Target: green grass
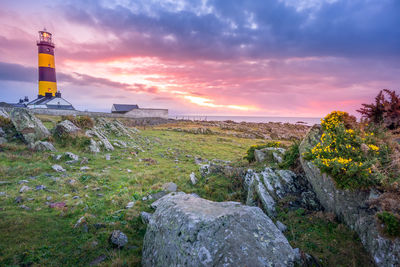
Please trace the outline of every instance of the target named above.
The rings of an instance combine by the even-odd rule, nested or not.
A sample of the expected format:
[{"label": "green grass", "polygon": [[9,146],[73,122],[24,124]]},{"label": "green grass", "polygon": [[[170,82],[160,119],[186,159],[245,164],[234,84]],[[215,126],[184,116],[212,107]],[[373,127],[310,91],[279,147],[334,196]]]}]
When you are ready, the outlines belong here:
[{"label": "green grass", "polygon": [[[175,182],[178,186],[178,192],[195,193],[204,198],[216,201],[243,201],[241,181],[235,177],[228,178],[221,175],[213,175],[202,179],[199,174],[199,167],[194,160],[195,155],[208,160],[216,159],[229,160],[240,166],[249,166],[243,157],[250,146],[264,141],[256,139],[245,139],[214,135],[201,135],[155,129],[148,129],[141,132],[139,137],[131,140],[146,151],[134,148],[117,148],[112,152],[103,152],[96,155],[85,152],[83,148],[76,146],[55,144],[58,150],[57,154],[69,151],[79,155],[81,159],[87,156],[90,170],[80,171],[81,164],[66,165],[64,159],[55,162],[50,152],[31,152],[21,143],[0,145],[0,180],[13,183],[0,185],[0,192],[5,192],[8,197],[0,196],[0,266],[86,266],[101,254],[107,257],[103,264],[107,266],[140,266],[142,245],[146,227],[142,222],[140,216],[141,211],[151,212],[150,202],[142,201],[142,197],[160,191],[165,182]],[[355,266],[359,264],[369,266],[369,258],[363,250],[359,241],[352,232],[342,225],[319,218],[303,210],[289,211],[283,209],[278,218],[289,227],[287,236],[292,245],[316,256],[327,266]],[[129,241],[127,246],[121,250],[112,248],[107,240],[113,229],[122,230],[128,237]],[[68,206],[63,209],[49,208],[45,203],[48,197],[52,197],[51,202],[65,202]],[[23,186],[17,183],[21,180],[29,180],[28,186],[33,189],[21,194],[17,191]],[[60,164],[68,171],[65,176],[50,169],[53,164]],[[87,232],[83,227],[74,228],[75,224],[84,215],[88,224]],[[199,181],[196,185],[192,185],[188,177],[194,171]],[[38,185],[45,185],[49,191],[37,191],[33,188]],[[136,200],[134,207],[128,210],[124,208],[128,202]],[[14,199],[21,195],[25,200],[20,204],[15,204]],[[54,123],[54,118],[46,118],[49,129]],[[156,164],[139,160],[149,158],[154,159]],[[22,203],[32,209],[27,211],[19,207]],[[257,169],[266,167],[255,164],[250,167]],[[107,161],[104,156],[111,153],[111,160]],[[53,181],[52,176],[58,177],[60,181]],[[75,179],[73,185],[67,182]],[[34,180],[29,179],[30,176],[36,176]],[[127,137],[118,139],[128,141]],[[72,196],[80,196],[74,200]]]},{"label": "green grass", "polygon": [[[69,151],[89,159],[90,171],[80,171],[81,164],[66,165],[64,159],[57,161],[52,158],[53,153],[31,152],[22,144],[8,144],[0,147],[0,181],[11,181],[12,184],[0,185],[0,192],[5,192],[8,197],[0,197],[0,265],[11,266],[27,265],[31,264],[43,266],[85,266],[102,254],[108,256],[104,264],[127,265],[131,266],[140,265],[142,243],[146,226],[142,223],[139,215],[141,211],[150,211],[149,202],[141,201],[142,197],[161,190],[162,185],[167,182],[175,182],[178,186],[178,190],[189,193],[193,192],[205,198],[218,201],[242,199],[236,182],[221,176],[213,176],[206,179],[201,178],[198,172],[199,166],[194,163],[194,155],[202,158],[241,161],[248,147],[257,140],[230,138],[220,138],[214,135],[197,135],[151,129],[140,132],[142,137],[135,141],[146,150],[142,153],[132,148],[117,149],[111,153],[111,161],[105,161],[105,152],[93,155],[76,146],[63,147],[57,144],[58,154]],[[129,240],[128,247],[121,250],[113,249],[107,240],[113,229],[119,229],[128,235]],[[51,202],[65,202],[68,206],[61,211],[44,205],[48,196],[52,197]],[[84,215],[88,222],[88,232],[84,231],[80,228],[74,228],[74,224]],[[61,164],[67,171],[66,178],[51,169],[52,164]],[[23,186],[17,183],[21,180],[29,180],[28,186],[33,189],[21,194],[17,191]],[[195,172],[199,180],[197,185],[192,185],[189,178],[190,172]],[[129,210],[124,209],[125,205],[134,199],[138,202]],[[35,191],[36,185],[45,185],[49,191]],[[155,165],[138,159],[151,158],[157,161]],[[14,199],[21,195],[25,201],[20,204],[15,203]],[[18,206],[22,204],[32,208],[27,211]],[[95,223],[105,224],[100,228],[94,228]],[[61,178],[56,182],[52,180],[51,176]],[[74,184],[67,183],[71,179],[76,180]],[[37,176],[34,180],[27,179],[30,176]],[[79,199],[71,198],[79,195]]]},{"label": "green grass", "polygon": [[319,260],[322,266],[374,266],[369,256],[365,250],[356,234],[344,225],[338,222],[333,218],[332,214],[320,212],[309,212],[303,209],[289,210],[281,205],[280,211],[277,218],[288,227],[285,235],[293,248],[299,247],[304,252],[312,255]]}]

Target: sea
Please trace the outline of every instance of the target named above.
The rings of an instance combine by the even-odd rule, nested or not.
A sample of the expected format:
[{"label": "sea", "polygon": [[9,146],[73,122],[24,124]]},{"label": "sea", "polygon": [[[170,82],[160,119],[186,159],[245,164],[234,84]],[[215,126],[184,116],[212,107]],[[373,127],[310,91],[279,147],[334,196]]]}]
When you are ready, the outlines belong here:
[{"label": "sea", "polygon": [[274,117],[252,116],[213,116],[179,115],[171,115],[170,118],[173,119],[181,120],[204,121],[223,121],[230,120],[236,122],[250,122],[259,123],[276,122],[296,124],[302,124],[311,126],[315,124],[319,124],[321,122],[321,118],[311,117]]}]

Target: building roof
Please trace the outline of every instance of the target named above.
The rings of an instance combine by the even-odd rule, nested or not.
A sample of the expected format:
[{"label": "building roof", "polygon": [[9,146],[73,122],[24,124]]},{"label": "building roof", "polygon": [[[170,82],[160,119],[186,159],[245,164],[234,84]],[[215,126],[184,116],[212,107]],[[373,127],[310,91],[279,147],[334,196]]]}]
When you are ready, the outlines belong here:
[{"label": "building roof", "polygon": [[40,108],[58,109],[67,110],[75,110],[73,106],[69,102],[62,98],[57,96],[54,96],[50,97],[44,97],[38,98],[28,103],[27,106],[35,107]]},{"label": "building roof", "polygon": [[137,109],[139,108],[138,105],[134,104],[135,105],[123,104],[113,104],[113,110],[115,110],[117,112],[127,112],[133,109]]}]

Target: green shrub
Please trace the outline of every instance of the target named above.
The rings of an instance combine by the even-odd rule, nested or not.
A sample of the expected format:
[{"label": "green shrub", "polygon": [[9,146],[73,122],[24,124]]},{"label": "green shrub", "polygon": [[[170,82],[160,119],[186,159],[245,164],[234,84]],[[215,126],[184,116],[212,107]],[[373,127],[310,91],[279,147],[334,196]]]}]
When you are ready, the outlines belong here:
[{"label": "green shrub", "polygon": [[87,148],[90,144],[90,138],[86,136],[78,134],[79,135],[71,135],[67,133],[59,135],[60,134],[54,134],[53,136],[53,140],[57,142],[61,147],[66,147],[71,146],[81,148]]},{"label": "green shrub", "polygon": [[400,219],[391,213],[386,211],[380,212],[382,213],[377,214],[378,219],[384,224],[384,232],[390,236],[400,236]]},{"label": "green shrub", "polygon": [[77,126],[83,129],[87,129],[95,127],[94,126],[94,121],[88,116],[80,116],[76,118],[75,122]]},{"label": "green shrub", "polygon": [[8,118],[7,118],[0,116],[0,127],[4,129],[2,130],[8,130],[14,128],[14,127],[10,119]]},{"label": "green shrub", "polygon": [[349,128],[350,124],[346,124],[346,118],[351,118],[346,112],[334,111],[328,115],[323,119],[321,124],[323,132],[319,142],[309,151],[304,154],[305,158],[311,161],[324,172],[332,176],[339,188],[344,189],[366,188],[380,184],[381,180],[378,169],[375,166],[385,164],[385,158],[389,153],[388,146],[375,137],[373,132],[366,132],[352,124],[354,129]]},{"label": "green shrub", "polygon": [[265,144],[257,145],[252,145],[247,151],[247,155],[243,158],[246,159],[247,159],[249,163],[253,162],[255,161],[255,157],[254,152],[255,150],[259,150],[268,147],[280,147],[281,145],[281,143],[279,142],[272,141]]},{"label": "green shrub", "polygon": [[299,155],[300,157],[299,148],[300,142],[298,141],[296,141],[288,148],[283,156],[283,160],[282,163],[279,164],[280,167],[285,169],[292,168],[297,168],[299,165]]}]

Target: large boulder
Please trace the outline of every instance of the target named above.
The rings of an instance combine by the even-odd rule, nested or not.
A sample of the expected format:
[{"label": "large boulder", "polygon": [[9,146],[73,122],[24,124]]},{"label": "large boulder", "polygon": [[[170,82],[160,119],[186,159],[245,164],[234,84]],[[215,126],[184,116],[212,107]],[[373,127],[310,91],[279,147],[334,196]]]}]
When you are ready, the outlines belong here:
[{"label": "large boulder", "polygon": [[72,135],[78,133],[81,129],[74,124],[70,121],[69,120],[65,120],[57,124],[53,131],[54,131],[54,134],[60,136],[58,137],[62,137],[66,135]]},{"label": "large boulder", "polygon": [[253,266],[294,266],[295,252],[279,229],[274,224],[258,207],[249,207],[236,202],[214,202],[183,193],[171,193],[158,200],[151,205],[157,210],[150,218],[144,240],[142,266]]},{"label": "large boulder", "polygon": [[341,190],[336,188],[334,181],[331,177],[323,173],[311,162],[304,159],[303,153],[315,146],[322,134],[322,130],[320,126],[316,124],[309,132],[300,145],[300,158],[301,164],[306,174],[306,177],[312,186],[322,206],[328,211],[333,212],[345,223],[352,229],[356,231],[360,238],[362,243],[366,249],[372,256],[377,266],[400,266],[400,238],[389,238],[382,235],[379,231],[379,223],[376,217],[377,210],[370,207],[369,203],[373,200],[379,197],[379,193],[374,189],[368,190]]},{"label": "large boulder", "polygon": [[50,132],[49,131],[38,118],[33,115],[29,110],[22,108],[14,108],[10,113],[10,118],[17,132],[21,134],[23,138],[26,143],[31,144],[37,141],[39,141],[50,136]]}]

